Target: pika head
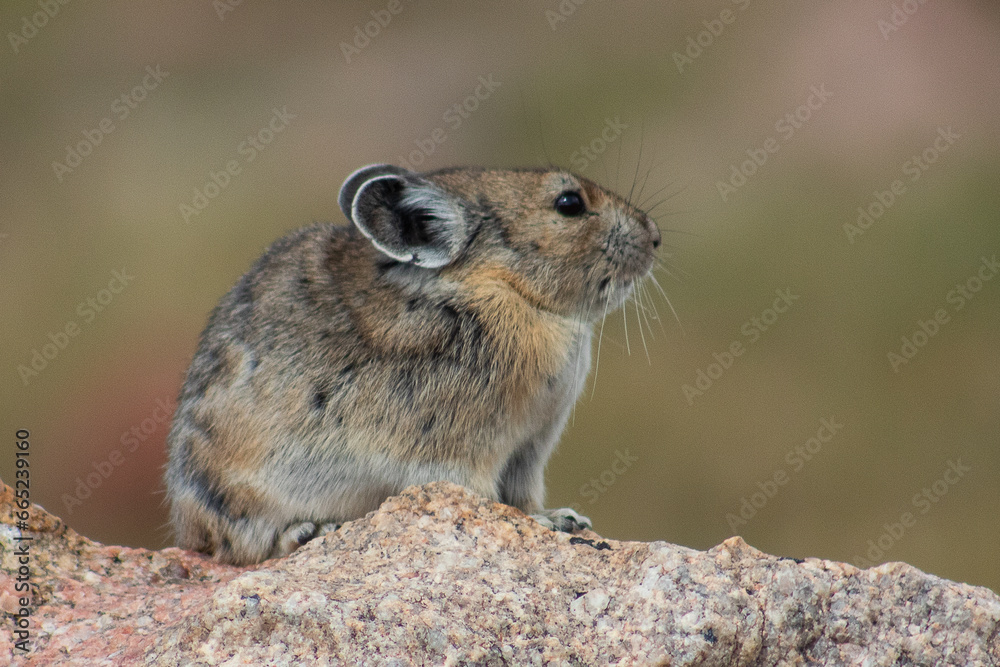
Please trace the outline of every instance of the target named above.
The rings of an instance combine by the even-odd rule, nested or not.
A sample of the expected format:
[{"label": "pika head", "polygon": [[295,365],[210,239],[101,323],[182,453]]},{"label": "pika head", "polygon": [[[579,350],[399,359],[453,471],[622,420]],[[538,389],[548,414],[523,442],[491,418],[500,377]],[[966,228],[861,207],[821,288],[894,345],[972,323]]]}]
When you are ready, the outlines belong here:
[{"label": "pika head", "polygon": [[623,303],[652,266],[661,235],[650,217],[621,197],[580,176],[556,169],[500,170],[458,167],[420,175],[391,165],[371,165],[349,175],[341,189],[338,203],[352,225],[319,224],[293,232],[273,245],[219,303],[208,322],[184,384],[168,440],[170,455],[166,478],[173,526],[180,546],[205,551],[226,562],[249,563],[288,553],[304,542],[368,512],[408,485],[447,479],[527,512],[551,528],[570,531],[590,524],[570,509],[544,510],[544,469],[589,372],[593,322]]},{"label": "pika head", "polygon": [[505,282],[532,305],[558,314],[600,316],[592,307],[597,303],[610,310],[623,304],[636,281],[649,273],[661,233],[650,217],[617,195],[584,178],[557,169],[492,170],[477,168],[451,168],[421,176],[390,165],[370,165],[350,175],[340,192],[340,205],[344,213],[379,250],[399,261],[436,270],[458,263]]}]

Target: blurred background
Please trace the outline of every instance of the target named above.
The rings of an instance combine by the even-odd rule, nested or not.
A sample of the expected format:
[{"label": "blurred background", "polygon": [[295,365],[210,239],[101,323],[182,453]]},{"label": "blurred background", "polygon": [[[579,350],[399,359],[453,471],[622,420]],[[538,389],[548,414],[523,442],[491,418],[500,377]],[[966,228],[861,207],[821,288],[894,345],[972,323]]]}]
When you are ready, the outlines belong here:
[{"label": "blurred background", "polygon": [[15,430],[30,430],[32,498],[96,541],[148,547],[169,545],[161,477],[169,414],[210,309],[269,244],[290,230],[317,220],[344,222],[335,200],[342,180],[360,165],[386,161],[425,170],[454,165],[527,166],[552,162],[634,195],[652,207],[668,244],[657,277],[678,316],[651,283],[643,302],[607,317],[599,366],[548,469],[549,506],[576,506],[608,538],[668,541],[704,550],[737,533],[764,552],[871,564],[898,559],[940,576],[1000,590],[996,551],[1000,544],[1000,277],[992,280],[1000,250],[1000,13],[993,2],[634,2],[547,0],[537,3],[390,2],[110,1],[97,4],[16,0],[0,8],[5,44],[0,60],[0,327],[4,360],[0,477],[13,480]]}]

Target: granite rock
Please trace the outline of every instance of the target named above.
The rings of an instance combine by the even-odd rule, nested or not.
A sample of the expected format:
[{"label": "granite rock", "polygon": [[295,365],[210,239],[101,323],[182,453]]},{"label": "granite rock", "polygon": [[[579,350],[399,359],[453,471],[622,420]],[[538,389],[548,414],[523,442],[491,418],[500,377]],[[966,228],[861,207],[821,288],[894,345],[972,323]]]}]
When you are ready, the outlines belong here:
[{"label": "granite rock", "polygon": [[[36,505],[20,531],[9,486],[0,495],[0,606],[8,621],[0,638],[0,663],[110,665],[480,664],[485,665],[1000,665],[1000,598],[989,590],[943,580],[898,562],[860,571],[851,565],[815,559],[797,560],[766,555],[735,537],[705,553],[661,542],[646,543],[606,540],[591,531],[572,535],[551,532],[515,509],[478,497],[448,482],[408,488],[369,515],[308,544],[290,556],[246,569],[221,565],[198,554],[174,549],[155,551],[101,545],[82,537]],[[28,601],[28,654],[16,649],[14,633],[24,594],[17,592],[20,536],[29,537],[31,595]]]}]

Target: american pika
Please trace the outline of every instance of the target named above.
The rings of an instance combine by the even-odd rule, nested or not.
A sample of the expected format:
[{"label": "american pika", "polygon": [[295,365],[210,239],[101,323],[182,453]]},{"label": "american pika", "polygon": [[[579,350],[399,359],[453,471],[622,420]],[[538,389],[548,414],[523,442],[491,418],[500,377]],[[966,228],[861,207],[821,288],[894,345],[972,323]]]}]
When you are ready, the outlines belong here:
[{"label": "american pika", "polygon": [[177,543],[229,563],[248,564],[289,553],[305,541],[372,510],[408,485],[448,480],[529,513],[549,527],[570,531],[590,523],[569,509],[544,510],[544,469],[589,372],[593,323],[622,304],[651,269],[661,236],[652,219],[625,199],[580,176],[556,169],[451,168],[421,175],[391,165],[371,165],[351,174],[340,190],[339,205],[352,225],[317,224],[294,232],[276,242],[223,298],[211,315],[185,380],[168,440],[167,492]]}]

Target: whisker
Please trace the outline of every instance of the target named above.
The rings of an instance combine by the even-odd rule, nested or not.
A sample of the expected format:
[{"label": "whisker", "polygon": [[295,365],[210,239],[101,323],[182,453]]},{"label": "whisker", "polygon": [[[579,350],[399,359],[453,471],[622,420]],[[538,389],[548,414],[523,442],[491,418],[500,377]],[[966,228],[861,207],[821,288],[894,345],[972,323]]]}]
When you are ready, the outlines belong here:
[{"label": "whisker", "polygon": [[666,331],[661,317],[652,294],[648,291],[648,285],[646,285],[646,297],[650,306],[652,309],[656,320],[660,325],[661,329],[665,333]]},{"label": "whisker", "polygon": [[643,296],[643,283],[637,283],[635,294],[635,300],[637,307],[637,311],[645,323],[650,331],[651,340],[655,340],[655,336],[649,321],[649,310]]},{"label": "whisker", "polygon": [[621,163],[622,151],[622,147],[623,141],[619,139],[617,148],[616,171],[614,187],[617,192],[619,188],[620,178]]},{"label": "whisker", "polygon": [[[654,257],[654,261],[661,266],[666,266],[664,259],[671,259],[679,253],[690,254],[705,259],[704,253],[687,248],[683,248],[670,244],[661,244],[661,247],[666,247],[675,252],[661,252],[659,257]],[[673,268],[687,276],[692,275],[677,264],[671,264],[670,268]]]},{"label": "whisker", "polygon": [[639,294],[643,317],[651,334],[651,338],[655,339],[654,330],[650,322],[649,308],[652,310],[652,319],[658,322],[662,330],[663,325],[655,306],[650,297],[647,291],[648,287],[644,280],[640,286]]},{"label": "whisker", "polygon": [[[652,215],[655,210],[664,204],[673,200],[674,194],[657,200],[656,199],[655,203],[648,205],[648,208],[643,208],[648,215]],[[658,214],[659,215],[674,216],[684,214],[691,214],[695,213],[695,209],[686,208],[688,209],[679,209],[666,211]]]},{"label": "whisker", "polygon": [[[650,167],[646,171],[640,186],[639,192],[637,193],[635,198],[636,202],[642,201],[644,191],[649,179],[651,172],[658,166],[655,162],[655,155],[654,158],[651,162]],[[636,208],[642,209],[637,203]]]},{"label": "whisker", "polygon": [[[661,232],[664,233],[680,234],[684,235],[693,236],[699,238],[706,238],[703,234],[687,230],[683,230],[671,228],[660,228]],[[663,215],[672,215],[672,213],[664,213]]]},{"label": "whisker", "polygon": [[623,314],[624,326],[624,331],[626,343],[626,347],[629,357],[631,353],[628,333],[627,318],[627,308],[624,303],[622,309]]},{"label": "whisker", "polygon": [[[673,185],[677,181],[668,181],[664,186],[644,199],[642,199],[642,190],[639,191],[639,196],[635,199],[640,202],[636,208],[644,210],[646,205],[652,200],[659,196],[665,190]],[[656,164],[655,157],[653,162],[646,174],[646,180],[648,180],[654,169],[663,165],[663,163]],[[659,201],[663,202],[672,199],[677,196],[680,191],[669,194]]]},{"label": "whisker", "polygon": [[651,365],[651,361],[642,327],[642,322],[638,298],[637,299],[637,291],[633,298],[637,315],[637,322],[645,354],[649,365]]},{"label": "whisker", "polygon": [[[652,148],[652,156],[650,161],[650,165],[645,174],[642,185],[635,201],[643,201],[643,193],[653,171],[663,165],[657,161],[657,150],[655,142]],[[644,137],[645,116],[643,116],[642,133]],[[642,208],[641,206],[636,208]]]},{"label": "whisker", "polygon": [[[582,319],[578,320],[577,336],[581,336],[586,328],[590,326],[590,316],[593,307],[600,295],[596,293],[588,300],[586,312]],[[590,337],[589,335],[586,347],[582,344],[578,350],[576,363],[577,375],[579,375],[583,361],[585,348],[589,354],[589,348],[592,343],[592,331]],[[590,284],[599,270],[598,265],[594,265],[589,271],[587,275],[584,279],[584,284]],[[577,401],[574,401],[571,413],[571,420],[574,425]]]},{"label": "whisker", "polygon": [[[647,214],[651,215],[654,210],[663,204],[674,199],[686,191],[690,187],[690,183],[680,186],[676,191],[668,193],[660,199],[656,200],[654,204],[648,204],[652,201],[667,189],[676,184],[676,181],[670,181],[662,188],[645,200],[639,208],[645,210]],[[676,215],[682,213],[692,214],[696,211],[689,209],[666,212],[666,215]]]},{"label": "whisker", "polygon": [[647,291],[646,297],[653,311],[655,321],[657,322],[663,334],[666,335],[666,329],[663,320],[660,316],[652,295]]},{"label": "whisker", "polygon": [[[640,203],[636,206],[641,210],[645,210],[645,205],[651,200],[657,197],[665,190],[671,187],[672,183],[668,183],[652,194],[644,200],[640,199]],[[658,201],[651,209],[673,198],[677,193],[668,196]],[[647,180],[652,169],[651,167],[650,172],[647,172]]]},{"label": "whisker", "polygon": [[[590,312],[594,301],[592,298],[588,303],[586,312],[583,318],[578,319],[576,333],[577,339],[581,336],[589,320]],[[585,346],[581,344],[577,352],[577,357],[574,364],[575,368],[575,374],[574,379],[579,376],[584,356],[584,350]],[[574,400],[571,410],[571,424],[575,425],[575,420],[576,408],[578,401]],[[587,346],[591,345],[591,339],[588,338]]]},{"label": "whisker", "polygon": [[[692,274],[675,263],[671,268],[675,269],[677,271],[686,278],[691,278]],[[668,268],[665,265],[664,268]]]},{"label": "whisker", "polygon": [[644,117],[641,122],[641,130],[639,152],[637,160],[635,173],[633,177],[633,182],[626,200],[631,206],[633,200],[633,195],[636,184],[639,171],[641,164],[644,139]]},{"label": "whisker", "polygon": [[[657,260],[657,269],[662,271],[675,280],[682,284],[686,284],[685,280],[675,275],[668,267]],[[690,278],[691,274],[675,264],[672,268],[685,275],[685,277]]]},{"label": "whisker", "polygon": [[596,384],[599,368],[600,355],[603,338],[603,333],[610,301],[610,290],[605,300],[605,307],[600,330],[598,343],[597,356],[595,364],[594,377],[592,392],[592,399],[596,391]]},{"label": "whisker", "polygon": [[[644,201],[642,195],[652,173],[656,169],[660,167],[664,163],[656,163],[655,148],[654,145],[654,155],[649,168],[646,172],[643,181],[640,191],[636,198],[638,202]],[[642,206],[641,204],[636,207],[642,210]],[[654,196],[663,190],[663,188],[653,195]],[[652,197],[647,197],[646,202]],[[669,187],[669,183],[668,185],[665,187]]]},{"label": "whisker", "polygon": [[654,274],[650,274],[650,277],[654,284],[668,304],[668,305],[676,320],[680,328],[683,335],[687,335],[677,313],[665,291],[659,283]]}]

